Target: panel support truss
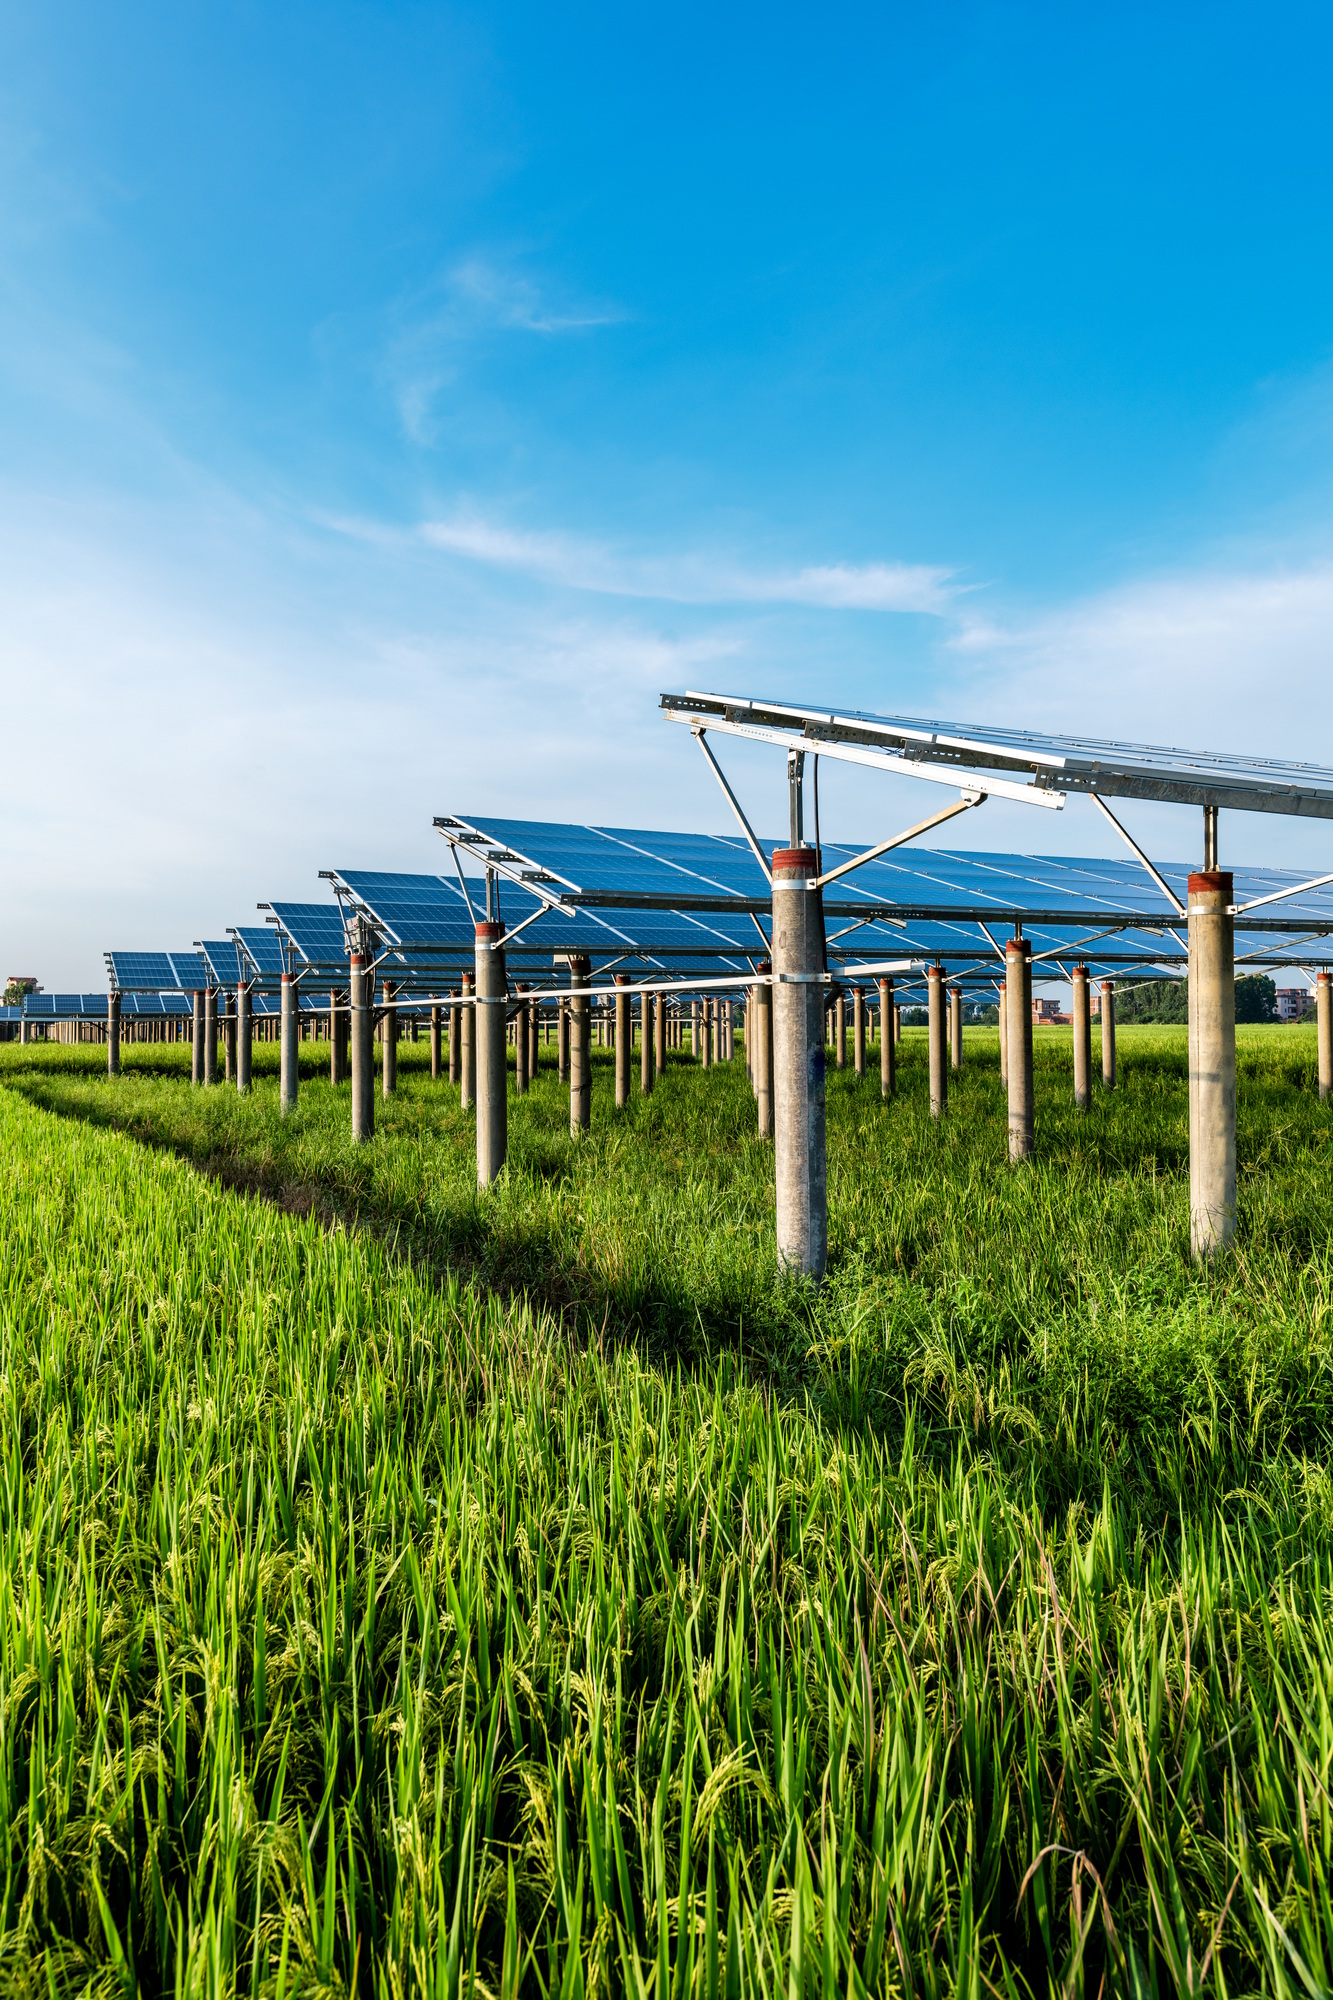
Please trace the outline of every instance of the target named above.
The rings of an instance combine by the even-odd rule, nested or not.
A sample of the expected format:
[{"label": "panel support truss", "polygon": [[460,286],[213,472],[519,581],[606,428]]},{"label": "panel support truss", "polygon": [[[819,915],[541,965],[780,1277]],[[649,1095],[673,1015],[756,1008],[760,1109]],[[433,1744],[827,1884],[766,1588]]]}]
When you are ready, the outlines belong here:
[{"label": "panel support truss", "polygon": [[1145,853],[1100,796],[1093,791],[1090,795],[1094,803],[1138,859],[1149,875],[1181,918],[1186,915],[1185,907]]},{"label": "panel support truss", "polygon": [[873,846],[846,862],[809,881],[808,886],[812,890],[821,888],[887,852],[910,841],[959,814],[985,802],[986,792],[969,790],[962,793],[959,800],[906,830]]}]

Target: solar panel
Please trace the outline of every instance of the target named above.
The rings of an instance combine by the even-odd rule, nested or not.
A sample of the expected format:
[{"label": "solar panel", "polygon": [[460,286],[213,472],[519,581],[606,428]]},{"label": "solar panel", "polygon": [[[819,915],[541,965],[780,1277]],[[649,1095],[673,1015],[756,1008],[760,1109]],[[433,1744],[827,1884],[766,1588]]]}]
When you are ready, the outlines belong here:
[{"label": "solar panel", "polygon": [[106,993],[84,994],[26,994],[21,1009],[23,1017],[30,1020],[45,1021],[94,1017],[105,1021],[108,1009],[108,997]]},{"label": "solar panel", "polygon": [[[955,851],[904,846],[866,863],[824,891],[829,963],[833,969],[906,956],[999,968],[1005,929],[1021,920],[1038,966],[1087,962],[1102,976],[1183,968],[1186,946],[1180,914],[1136,860]],[[752,956],[767,925],[768,887],[744,839],[526,821],[452,818],[435,822],[475,863],[491,863],[511,877],[534,878],[586,915],[600,915],[662,959],[703,944],[702,926],[709,927],[709,949]],[[1259,928],[1238,919],[1237,959],[1291,963],[1302,931],[1333,928],[1333,889],[1325,885],[1271,907]],[[1296,871],[1242,867],[1233,871],[1238,904],[1302,881]],[[655,906],[665,879],[684,908],[647,914],[621,907],[640,898]],[[821,850],[825,871],[864,853],[868,843],[836,843]],[[1183,902],[1190,865],[1178,862],[1159,871]],[[531,900],[531,892],[506,879],[502,896]],[[726,915],[725,900],[745,900],[746,914]],[[761,842],[766,852],[784,843]],[[614,917],[601,899],[615,902]]]},{"label": "solar panel", "polygon": [[210,976],[210,983],[216,986],[230,988],[237,984],[239,975],[237,948],[234,939],[229,938],[221,940],[203,940],[199,948]]},{"label": "solar panel", "polygon": [[684,695],[662,694],[659,705],[672,721],[901,772],[966,784],[970,773],[1007,772],[1031,774],[1031,784],[1019,788],[1003,779],[988,787],[983,776],[971,780],[978,788],[1008,795],[1039,792],[1055,795],[1032,803],[1058,804],[1066,793],[1089,793],[1319,817],[1333,817],[1333,770],[1313,764],[1131,743],[850,710],[841,711],[690,690]]},{"label": "solar panel", "polygon": [[348,958],[348,949],[341,914],[336,904],[284,903],[268,905],[282,935],[289,940],[302,966],[331,966],[345,972]]},{"label": "solar panel", "polygon": [[[758,939],[748,915],[726,922],[674,912],[637,913],[633,919],[590,911],[543,908],[543,899],[523,885],[506,879],[499,886],[501,915],[511,935],[524,927],[507,950],[516,957],[543,959],[583,952],[599,962],[626,957],[658,962],[667,954],[708,956],[754,950]],[[479,884],[472,884],[477,903],[470,912],[458,885],[434,876],[382,875],[338,869],[332,879],[354,897],[378,933],[391,975],[430,979],[443,962],[471,966],[475,956],[475,919],[485,900]]]},{"label": "solar panel", "polygon": [[177,988],[179,983],[169,954],[165,952],[110,951],[105,954],[113,986],[123,991],[163,991]]},{"label": "solar panel", "polygon": [[182,990],[189,992],[204,990],[214,983],[210,977],[208,967],[201,952],[177,952],[168,954],[179,985]]},{"label": "solar panel", "polygon": [[239,927],[234,934],[245,961],[248,976],[278,982],[284,969],[281,942],[277,931],[271,927]]},{"label": "solar panel", "polygon": [[189,1016],[192,1012],[192,999],[180,991],[155,994],[131,992],[124,995],[121,1002],[122,1017],[152,1018]]}]

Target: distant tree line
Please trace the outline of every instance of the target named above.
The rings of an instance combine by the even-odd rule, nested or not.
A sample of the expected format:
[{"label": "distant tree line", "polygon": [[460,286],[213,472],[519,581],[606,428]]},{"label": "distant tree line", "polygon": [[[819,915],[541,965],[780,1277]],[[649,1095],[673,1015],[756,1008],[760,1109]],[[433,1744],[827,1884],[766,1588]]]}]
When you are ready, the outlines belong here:
[{"label": "distant tree line", "polygon": [[[1188,1018],[1188,980],[1150,980],[1117,989],[1115,997],[1116,1019],[1120,1023],[1185,1024]],[[1237,1023],[1271,1022],[1277,1018],[1275,981],[1266,975],[1252,974],[1235,979]]]}]

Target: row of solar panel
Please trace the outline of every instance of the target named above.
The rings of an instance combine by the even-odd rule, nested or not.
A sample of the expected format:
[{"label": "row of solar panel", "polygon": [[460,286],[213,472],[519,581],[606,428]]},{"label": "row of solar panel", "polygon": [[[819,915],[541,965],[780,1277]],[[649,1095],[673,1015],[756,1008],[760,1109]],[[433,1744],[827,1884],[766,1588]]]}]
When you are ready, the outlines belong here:
[{"label": "row of solar panel", "polygon": [[[1135,973],[1183,969],[1185,942],[1177,913],[1134,861],[903,848],[878,858],[827,887],[825,901],[831,966],[866,965],[888,958],[944,958],[957,973],[972,959],[978,977],[998,972],[996,928],[1022,916],[1039,964],[1081,955],[1102,972]],[[507,875],[541,876],[550,888],[596,899],[678,898],[679,907],[628,910],[610,906],[553,909],[522,880],[500,879],[500,911],[514,937],[507,950],[528,976],[553,975],[568,953],[588,953],[595,966],[682,977],[746,970],[767,947],[767,917],[697,906],[712,901],[767,902],[768,885],[743,838],[510,820],[455,822],[474,865],[494,854]],[[472,956],[481,885],[472,877],[472,895],[444,876],[348,870],[332,874],[337,901],[272,904],[273,927],[242,927],[222,941],[206,941],[193,953],[108,953],[113,980],[121,989],[192,990],[204,985],[234,986],[241,975],[276,986],[286,945],[294,968],[345,982],[350,939],[361,929],[381,976],[437,991]],[[1300,929],[1333,924],[1333,894],[1326,888],[1305,891],[1276,907],[1292,926],[1280,935],[1241,934],[1237,956],[1294,953]],[[1244,902],[1298,882],[1294,871],[1246,867],[1235,872],[1237,900]],[[1132,930],[1107,938],[1121,916],[1161,908],[1162,922],[1154,931]],[[823,849],[823,867],[832,870],[861,850],[842,842]],[[1171,863],[1160,871],[1183,901],[1189,867]],[[1026,921],[1030,912],[1081,920],[1077,927]]]}]

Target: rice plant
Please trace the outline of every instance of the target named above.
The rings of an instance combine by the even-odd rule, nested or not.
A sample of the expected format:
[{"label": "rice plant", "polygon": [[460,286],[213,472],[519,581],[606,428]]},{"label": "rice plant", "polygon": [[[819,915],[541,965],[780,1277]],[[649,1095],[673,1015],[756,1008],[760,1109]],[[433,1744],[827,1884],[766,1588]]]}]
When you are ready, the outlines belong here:
[{"label": "rice plant", "polygon": [[1040,1048],[1037,1170],[1006,1168],[993,1040],[973,1039],[942,1130],[926,1114],[920,1053],[908,1047],[899,1103],[844,1073],[830,1079],[833,1274],[817,1298],[784,1289],[771,1266],[771,1193],[739,1066],[705,1075],[682,1063],[618,1119],[599,1071],[591,1141],[572,1146],[553,1071],[511,1109],[511,1168],[478,1200],[465,1115],[411,1060],[370,1149],[350,1147],[346,1094],[311,1076],[287,1121],[266,1077],[248,1102],[177,1079],[162,1050],[114,1084],[76,1050],[4,1052],[0,1094],[0,1539],[0,1983],[17,1992],[669,1995],[1319,1993],[1333,1989],[1329,1123],[1312,1098],[1300,1030],[1243,1044],[1242,1253],[1216,1274],[1195,1272],[1183,1248],[1184,1084],[1178,1039],[1148,1031],[1126,1053],[1124,1088],[1080,1120],[1056,1039]]}]

